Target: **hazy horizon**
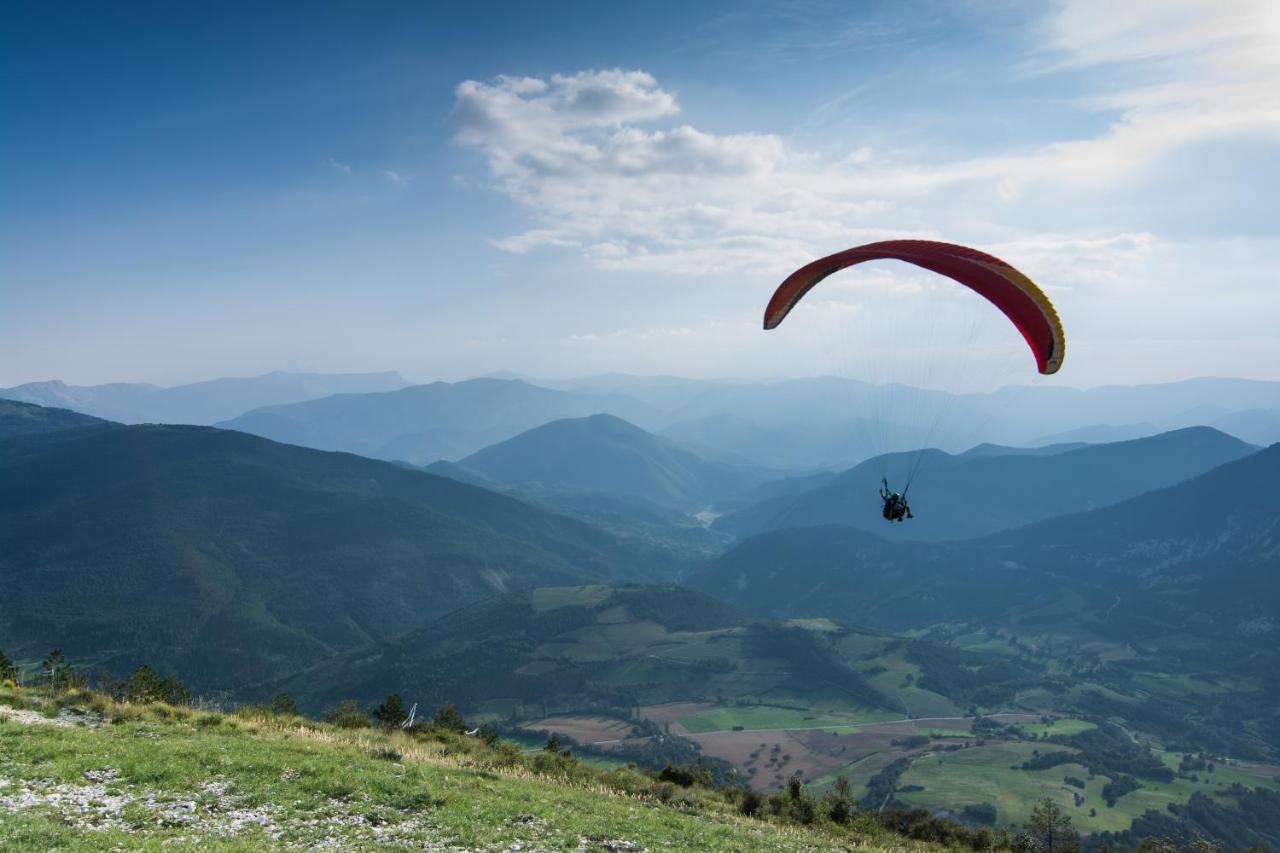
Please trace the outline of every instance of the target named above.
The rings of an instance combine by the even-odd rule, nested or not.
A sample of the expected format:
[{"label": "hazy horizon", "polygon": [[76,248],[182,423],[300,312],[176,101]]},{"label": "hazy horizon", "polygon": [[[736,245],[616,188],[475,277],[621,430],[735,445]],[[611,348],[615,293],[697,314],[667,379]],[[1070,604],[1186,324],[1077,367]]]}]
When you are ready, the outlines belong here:
[{"label": "hazy horizon", "polygon": [[[322,371],[280,368],[254,374],[201,376],[187,381],[161,383],[125,378],[99,383],[80,383],[68,381],[60,377],[47,377],[0,387],[9,388],[59,381],[70,387],[93,387],[102,385],[125,384],[150,385],[160,389],[173,388],[225,380],[251,380],[273,375],[303,375],[348,376],[395,374],[410,387],[441,382],[453,384],[479,379],[520,380],[531,384],[548,383],[567,383],[607,377],[642,380],[660,380],[741,384],[833,379],[864,383],[872,386],[902,384],[894,381],[876,381],[832,373],[744,376],[716,375],[701,376],[666,373],[643,374],[620,371],[569,373],[562,375],[531,375],[504,368],[480,374],[452,376],[418,376],[393,368],[356,371]],[[1054,381],[1053,387],[1084,391],[1101,388],[1146,385],[1171,385],[1185,382],[1212,381],[1280,382],[1280,379],[1256,379],[1248,377],[1203,375],[1155,382],[1122,382],[1081,385]],[[1034,380],[1006,383],[987,387],[945,388],[921,384],[909,386],[922,390],[941,391],[957,394],[987,394],[1007,388],[1029,388],[1046,386],[1044,382]]]}]

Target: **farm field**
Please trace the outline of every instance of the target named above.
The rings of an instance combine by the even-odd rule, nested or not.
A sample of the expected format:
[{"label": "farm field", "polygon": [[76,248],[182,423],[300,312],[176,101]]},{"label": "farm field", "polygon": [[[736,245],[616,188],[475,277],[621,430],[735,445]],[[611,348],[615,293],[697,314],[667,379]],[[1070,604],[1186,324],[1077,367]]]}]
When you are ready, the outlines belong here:
[{"label": "farm field", "polygon": [[678,721],[689,732],[694,734],[732,730],[737,725],[748,731],[766,731],[782,729],[801,729],[827,727],[846,727],[893,718],[890,713],[872,710],[844,713],[840,712],[808,710],[765,705],[746,705],[742,706],[723,706],[701,711]]},{"label": "farm field", "polygon": [[661,724],[678,724],[678,721],[686,717],[693,716],[716,707],[715,703],[709,702],[673,702],[661,704],[642,706],[637,709],[640,717]]},{"label": "farm field", "polygon": [[1040,723],[1022,724],[1018,727],[1028,735],[1033,737],[1052,736],[1069,736],[1098,728],[1096,724],[1082,720],[1065,718],[1055,720],[1048,724]]},{"label": "farm field", "polygon": [[[1119,798],[1113,807],[1106,804],[1101,791],[1110,778],[1101,775],[1090,778],[1087,768],[1071,763],[1042,770],[1024,771],[1011,768],[1029,759],[1042,745],[1029,742],[1014,742],[965,748],[954,752],[926,754],[915,759],[900,781],[900,786],[920,786],[924,790],[899,792],[898,798],[911,805],[937,811],[958,810],[967,805],[994,804],[1001,824],[1020,824],[1026,821],[1035,802],[1046,797],[1058,803],[1071,817],[1081,832],[1125,831],[1136,817],[1151,809],[1164,812],[1170,804],[1185,804],[1196,791],[1212,795],[1222,792],[1236,782],[1249,786],[1267,784],[1280,789],[1280,780],[1263,781],[1236,768],[1220,768],[1213,773],[1198,773],[1198,781],[1180,777],[1164,784],[1143,779],[1141,788]],[[1176,769],[1182,754],[1166,752],[1162,757],[1167,765]],[[1083,789],[1066,784],[1064,778],[1071,776],[1086,783]]]},{"label": "farm field", "polygon": [[621,740],[631,735],[633,727],[629,722],[614,717],[602,716],[575,716],[551,717],[524,723],[523,728],[536,731],[548,731],[569,736],[580,743],[588,744],[603,741]]}]

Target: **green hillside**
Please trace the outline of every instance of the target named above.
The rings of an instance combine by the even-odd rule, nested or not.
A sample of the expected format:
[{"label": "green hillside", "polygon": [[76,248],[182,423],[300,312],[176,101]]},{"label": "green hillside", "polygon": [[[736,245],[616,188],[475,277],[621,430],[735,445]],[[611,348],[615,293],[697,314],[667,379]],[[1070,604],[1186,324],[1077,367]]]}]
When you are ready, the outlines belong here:
[{"label": "green hillside", "polygon": [[1020,644],[1010,653],[1050,660],[1060,675],[1058,698],[1088,714],[1124,720],[1167,741],[1234,756],[1274,761],[1280,741],[1280,696],[1274,676],[1280,661],[1273,638],[1280,615],[1274,572],[1280,567],[1274,543],[1280,516],[1280,497],[1270,484],[1280,480],[1280,446],[1274,446],[1185,482],[1123,502],[1112,508],[1063,517],[972,543],[891,543],[850,528],[832,527],[776,531],[748,540],[689,580],[693,586],[760,616],[818,616],[893,630],[963,635],[967,629],[989,641],[993,631]]},{"label": "green hillside", "polygon": [[516,719],[545,715],[548,711],[596,708],[626,715],[638,706],[680,701],[740,700],[822,706],[867,712],[898,710],[897,702],[872,687],[840,645],[849,630],[814,630],[810,626],[748,621],[728,607],[701,594],[675,586],[584,586],[526,590],[464,608],[388,644],[357,650],[296,675],[271,689],[284,689],[314,709],[349,695],[370,702],[396,691],[428,705],[452,701],[469,711]]},{"label": "green hillside", "polygon": [[595,415],[584,418],[553,421],[464,458],[461,465],[501,484],[538,485],[552,489],[581,491],[637,497],[665,506],[696,510],[759,484],[766,474],[763,470],[708,460],[678,445],[610,415]]},{"label": "green hillside", "polygon": [[456,481],[361,458],[280,445],[242,433],[197,427],[118,427],[30,436],[0,443],[0,583],[0,645],[21,655],[39,655],[58,644],[74,657],[119,671],[144,660],[175,670],[201,690],[242,690],[368,642],[387,639],[467,603],[520,587],[646,577],[652,564],[595,527]]},{"label": "green hillside", "polygon": [[440,459],[457,459],[550,421],[607,412],[643,424],[657,415],[648,406],[623,395],[562,392],[519,381],[482,378],[455,383],[437,382],[378,393],[336,394],[321,399],[287,405],[265,406],[216,425],[280,441],[323,450],[347,451],[377,458],[424,464]]},{"label": "green hillside", "polygon": [[909,495],[917,517],[910,523],[888,529],[879,515],[877,493],[882,475],[900,489],[907,471],[917,464],[917,454],[893,454],[868,461],[805,493],[775,496],[716,520],[716,528],[742,537],[769,530],[837,524],[858,527],[895,539],[940,540],[970,539],[1065,514],[1100,508],[1193,477],[1257,451],[1256,447],[1207,427],[1195,427],[1130,441],[1084,447],[1046,454],[1017,453],[948,455],[940,451],[925,451]]},{"label": "green hillside", "polygon": [[68,430],[105,426],[109,423],[98,418],[59,408],[49,408],[28,403],[5,399],[0,399],[0,439]]}]

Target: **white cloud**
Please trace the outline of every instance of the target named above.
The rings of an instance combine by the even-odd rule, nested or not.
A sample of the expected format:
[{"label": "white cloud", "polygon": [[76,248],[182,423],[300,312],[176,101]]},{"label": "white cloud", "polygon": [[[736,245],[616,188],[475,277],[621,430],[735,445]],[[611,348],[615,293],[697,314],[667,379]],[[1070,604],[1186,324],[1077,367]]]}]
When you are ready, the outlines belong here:
[{"label": "white cloud", "polygon": [[353,173],[352,167],[344,163],[340,162],[333,158],[329,158],[327,162],[329,166],[346,176],[350,177]]},{"label": "white cloud", "polygon": [[523,204],[537,224],[521,233],[494,238],[497,248],[518,254],[550,246],[577,251],[590,264],[601,269],[713,275],[748,272],[776,274],[823,251],[892,236],[940,237],[1007,246],[1011,256],[1052,278],[1069,267],[1072,280],[1114,280],[1142,262],[1152,237],[1128,223],[1097,222],[1087,234],[1059,233],[1027,242],[1010,236],[1031,233],[1018,223],[1029,209],[1050,220],[1061,195],[1102,209],[1132,182],[1145,176],[1172,150],[1209,140],[1247,135],[1280,136],[1280,4],[1265,0],[1115,4],[1112,0],[1066,0],[1041,21],[1032,50],[1035,74],[1082,74],[1092,69],[1121,67],[1133,88],[1103,90],[1068,107],[1116,117],[1093,136],[1045,141],[1037,147],[927,163],[852,141],[846,152],[822,156],[799,150],[774,133],[710,133],[685,122],[669,127],[680,111],[675,96],[644,71],[586,71],[544,79],[508,77],[461,83],[456,90],[457,140],[484,153],[495,188]]}]

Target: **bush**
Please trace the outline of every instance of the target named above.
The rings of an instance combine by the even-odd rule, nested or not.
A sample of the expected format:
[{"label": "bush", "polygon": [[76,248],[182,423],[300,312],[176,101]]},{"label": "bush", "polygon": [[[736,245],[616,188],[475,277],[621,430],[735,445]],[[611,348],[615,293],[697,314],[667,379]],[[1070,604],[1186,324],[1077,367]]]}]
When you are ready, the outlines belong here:
[{"label": "bush", "polygon": [[174,673],[161,678],[155,670],[145,664],[138,667],[131,676],[117,686],[117,693],[123,701],[140,703],[163,702],[172,705],[188,705],[193,697]]},{"label": "bush", "polygon": [[300,714],[299,710],[293,698],[286,692],[282,692],[274,697],[270,704],[270,709],[271,713],[277,716],[295,716]]},{"label": "bush", "polygon": [[367,715],[357,702],[353,700],[347,700],[337,705],[325,709],[323,713],[324,720],[340,728],[351,729],[366,728],[370,726],[370,721]]},{"label": "bush", "polygon": [[764,796],[753,790],[747,790],[743,795],[738,807],[739,812],[744,815],[750,817],[755,817],[759,815],[765,803]]},{"label": "bush", "polygon": [[961,812],[961,817],[964,822],[981,826],[993,826],[997,822],[998,814],[997,809],[993,804],[987,803],[965,805]]},{"label": "bush", "polygon": [[1108,807],[1114,807],[1117,801],[1126,794],[1138,789],[1140,785],[1134,777],[1121,774],[1104,785],[1101,793]]},{"label": "bush", "polygon": [[17,683],[18,675],[16,664],[0,649],[0,683],[7,682]]},{"label": "bush", "polygon": [[854,806],[851,798],[836,796],[830,800],[827,811],[829,816],[832,821],[838,824],[848,824],[852,818],[854,811]]},{"label": "bush", "polygon": [[408,717],[402,699],[398,693],[391,693],[386,700],[373,711],[373,717],[383,729],[388,729],[397,727]]},{"label": "bush", "polygon": [[465,732],[467,728],[465,719],[455,704],[447,704],[437,710],[432,724],[438,728],[459,733]]},{"label": "bush", "polygon": [[659,774],[657,778],[661,781],[669,782],[686,788],[696,784],[711,788],[713,784],[712,774],[708,769],[698,766],[683,766],[667,765]]}]

